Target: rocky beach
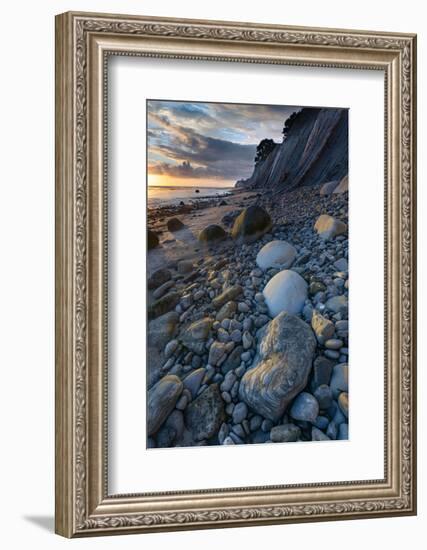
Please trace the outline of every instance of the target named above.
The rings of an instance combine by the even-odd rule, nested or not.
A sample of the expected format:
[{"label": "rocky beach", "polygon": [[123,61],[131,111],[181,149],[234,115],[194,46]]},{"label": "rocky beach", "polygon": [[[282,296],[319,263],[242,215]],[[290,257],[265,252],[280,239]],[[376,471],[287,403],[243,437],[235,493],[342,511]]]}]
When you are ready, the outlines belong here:
[{"label": "rocky beach", "polygon": [[[348,294],[349,290],[348,195],[348,112],[344,109],[320,108],[299,108],[285,119],[280,144],[269,138],[261,138],[251,162],[252,175],[236,182],[234,189],[221,196],[195,197],[173,204],[148,209],[147,296],[147,447],[154,448],[213,445],[231,445],[339,440],[349,439],[348,355],[349,349]],[[234,124],[243,129],[255,119],[261,128],[267,115],[273,128],[278,113],[285,113],[281,107],[186,105],[162,105],[152,125],[158,131],[155,151],[165,150],[169,155],[172,147],[161,149],[166,136],[172,135],[171,145],[198,159],[207,158],[205,168],[194,168],[187,160],[181,165],[154,164],[152,170],[180,174],[215,172],[223,158],[214,154],[248,155],[248,146],[212,139],[182,125],[176,130],[164,116],[208,115],[214,130],[219,132],[215,117],[228,121],[232,109]]]},{"label": "rocky beach", "polygon": [[149,212],[149,225],[154,235],[148,254],[148,277],[147,430],[149,447],[170,447],[202,445],[226,445],[340,439],[348,439],[348,183],[345,179],[311,187],[305,186],[276,195],[271,191],[242,190],[224,197],[194,201],[190,204],[159,208]]}]

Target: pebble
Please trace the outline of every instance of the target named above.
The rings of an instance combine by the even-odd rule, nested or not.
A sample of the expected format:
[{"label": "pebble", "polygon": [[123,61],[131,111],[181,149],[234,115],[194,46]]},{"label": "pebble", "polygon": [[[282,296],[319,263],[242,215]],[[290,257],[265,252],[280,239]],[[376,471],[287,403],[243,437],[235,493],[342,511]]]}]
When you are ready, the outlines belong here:
[{"label": "pebble", "polygon": [[291,423],[275,426],[271,429],[270,433],[270,437],[272,442],[296,442],[301,435],[301,431],[299,427]]},{"label": "pebble", "polygon": [[338,398],[338,395],[342,392],[348,392],[348,368],[347,364],[337,364],[333,369],[330,385],[332,391],[335,398]]},{"label": "pebble", "polygon": [[348,425],[347,423],[343,423],[339,426],[337,439],[340,440],[346,440],[349,438],[348,429]]},{"label": "pebble", "polygon": [[242,323],[238,321],[235,319],[231,319],[229,329],[230,331],[237,330],[242,330]]},{"label": "pebble", "polygon": [[268,419],[264,419],[261,425],[261,430],[264,432],[270,432],[273,426],[273,422],[272,421]]},{"label": "pebble", "polygon": [[232,432],[238,436],[242,441],[244,440],[246,436],[246,432],[244,431],[243,427],[240,423],[232,426]]},{"label": "pebble", "polygon": [[170,356],[174,354],[174,353],[177,349],[179,344],[177,340],[173,339],[175,340],[171,340],[166,346],[164,352],[165,358],[169,358]]},{"label": "pebble", "polygon": [[338,405],[341,411],[345,416],[347,419],[348,417],[348,409],[349,405],[348,394],[349,393],[343,392],[339,395],[338,400]]},{"label": "pebble", "polygon": [[252,347],[253,343],[253,339],[251,335],[248,331],[245,331],[243,334],[242,339],[243,347],[246,351],[247,350]]},{"label": "pebble", "polygon": [[205,291],[203,290],[199,290],[195,292],[193,296],[194,301],[198,301],[204,297],[205,295]]},{"label": "pebble", "polygon": [[238,343],[242,341],[242,334],[240,330],[236,329],[231,332],[230,337],[232,341]]},{"label": "pebble", "polygon": [[323,441],[331,439],[324,433],[319,429],[314,426],[313,425],[311,432],[313,442],[314,441]]},{"label": "pebble", "polygon": [[213,366],[217,365],[222,358],[225,354],[225,344],[217,341],[215,341],[211,346],[209,352],[209,364],[213,365]]},{"label": "pebble", "polygon": [[245,362],[249,362],[251,359],[251,353],[247,351],[241,354],[241,360]]},{"label": "pebble", "polygon": [[233,421],[235,424],[239,424],[246,418],[248,413],[248,409],[246,404],[242,402],[239,402],[235,407],[233,411]]},{"label": "pebble", "polygon": [[334,350],[339,350],[343,345],[343,341],[339,339],[330,339],[325,341],[324,345],[327,349]]},{"label": "pebble", "polygon": [[225,376],[223,381],[220,387],[221,391],[225,392],[229,392],[233,386],[236,380],[236,376],[233,371],[229,371]]},{"label": "pebble", "polygon": [[249,423],[249,427],[251,432],[255,431],[261,428],[261,427],[263,420],[261,416],[259,415],[255,415],[250,419]]},{"label": "pebble", "polygon": [[223,422],[218,433],[218,440],[220,444],[224,444],[224,440],[225,440],[229,433],[229,428],[227,424]]},{"label": "pebble", "polygon": [[250,318],[245,318],[243,321],[242,327],[244,331],[251,331],[253,326],[253,322],[251,318],[249,317]]},{"label": "pebble", "polygon": [[219,341],[225,343],[229,341],[230,340],[230,336],[226,330],[222,328],[219,328],[217,332],[217,337]]},{"label": "pebble", "polygon": [[327,349],[324,351],[324,355],[328,358],[334,360],[335,360],[339,359],[340,353],[334,350]]},{"label": "pebble", "polygon": [[184,410],[186,407],[188,403],[188,399],[187,395],[184,394],[183,396],[182,394],[175,406],[177,410]]},{"label": "pebble", "polygon": [[234,402],[227,404],[225,411],[226,410],[227,415],[232,416],[232,413],[234,409]]},{"label": "pebble", "polygon": [[228,330],[230,325],[230,319],[226,318],[221,321],[221,327],[225,329],[226,330]]},{"label": "pebble", "polygon": [[329,422],[328,418],[325,416],[318,416],[315,421],[314,424],[316,427],[323,431],[327,429]]},{"label": "pebble", "polygon": [[249,306],[244,302],[239,302],[237,308],[239,312],[244,313],[248,313],[250,310]]},{"label": "pebble", "polygon": [[302,392],[294,399],[289,413],[292,418],[296,420],[301,420],[310,422],[314,422],[318,416],[319,412],[319,404],[314,396],[307,392]]},{"label": "pebble", "polygon": [[322,384],[315,390],[314,395],[318,402],[320,409],[324,410],[329,408],[332,403],[333,397],[332,392],[329,386],[325,384]]},{"label": "pebble", "polygon": [[230,394],[228,392],[224,391],[221,394],[221,396],[225,403],[231,403],[232,400]]},{"label": "pebble", "polygon": [[231,438],[233,437],[227,436],[223,441],[222,445],[234,445],[235,443],[233,439]]},{"label": "pebble", "polygon": [[326,433],[330,439],[334,440],[337,439],[337,434],[338,430],[336,422],[333,419],[329,424],[327,428]]}]

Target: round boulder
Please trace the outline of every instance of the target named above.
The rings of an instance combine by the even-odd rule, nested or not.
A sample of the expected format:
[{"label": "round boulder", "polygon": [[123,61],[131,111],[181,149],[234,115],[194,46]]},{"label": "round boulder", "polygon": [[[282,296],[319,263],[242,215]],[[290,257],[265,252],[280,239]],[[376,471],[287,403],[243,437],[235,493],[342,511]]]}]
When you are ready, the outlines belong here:
[{"label": "round boulder", "polygon": [[220,225],[212,224],[203,229],[200,233],[198,237],[199,241],[208,243],[225,239],[227,235],[223,228]]},{"label": "round boulder", "polygon": [[290,244],[285,241],[276,240],[268,243],[261,248],[256,258],[256,263],[261,269],[266,270],[270,268],[285,269],[291,267],[296,257],[297,253],[296,249]]},{"label": "round boulder", "polygon": [[232,235],[233,239],[237,239],[246,242],[253,242],[269,231],[272,225],[272,222],[269,214],[262,207],[253,205],[244,209],[235,220],[232,231]]},{"label": "round boulder", "polygon": [[172,231],[177,231],[182,229],[185,227],[181,220],[175,217],[171,218],[167,221],[167,227],[169,231],[174,232]]},{"label": "round boulder", "polygon": [[289,270],[283,270],[275,275],[267,284],[264,289],[263,294],[270,313],[274,317],[283,311],[292,314],[296,314],[300,313],[307,298],[307,284],[303,278],[296,272]]},{"label": "round boulder", "polygon": [[329,215],[323,214],[317,219],[314,228],[319,235],[322,239],[326,240],[334,238],[334,237],[347,232],[347,225],[343,222]]}]

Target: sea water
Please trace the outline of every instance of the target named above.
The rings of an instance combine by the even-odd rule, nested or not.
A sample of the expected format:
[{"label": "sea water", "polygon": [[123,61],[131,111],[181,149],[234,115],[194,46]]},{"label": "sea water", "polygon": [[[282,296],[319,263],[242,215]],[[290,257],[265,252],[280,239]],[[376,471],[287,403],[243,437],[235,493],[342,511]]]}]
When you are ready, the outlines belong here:
[{"label": "sea water", "polygon": [[[160,206],[173,205],[177,205],[182,201],[186,203],[190,203],[190,201],[209,197],[216,197],[228,194],[234,188],[222,187],[201,187],[167,186],[148,186],[148,208],[155,208]],[[196,189],[198,189],[199,193],[196,193]]]}]

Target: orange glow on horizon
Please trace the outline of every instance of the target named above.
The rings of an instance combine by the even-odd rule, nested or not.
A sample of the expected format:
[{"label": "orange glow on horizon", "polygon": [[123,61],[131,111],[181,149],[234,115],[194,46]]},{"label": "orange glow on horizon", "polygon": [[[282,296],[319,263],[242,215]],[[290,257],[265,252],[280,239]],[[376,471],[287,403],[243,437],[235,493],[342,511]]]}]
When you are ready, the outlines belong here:
[{"label": "orange glow on horizon", "polygon": [[193,178],[178,178],[165,175],[148,174],[148,186],[160,186],[177,187],[181,186],[186,187],[233,187],[235,182],[232,180],[206,179],[201,180]]}]

